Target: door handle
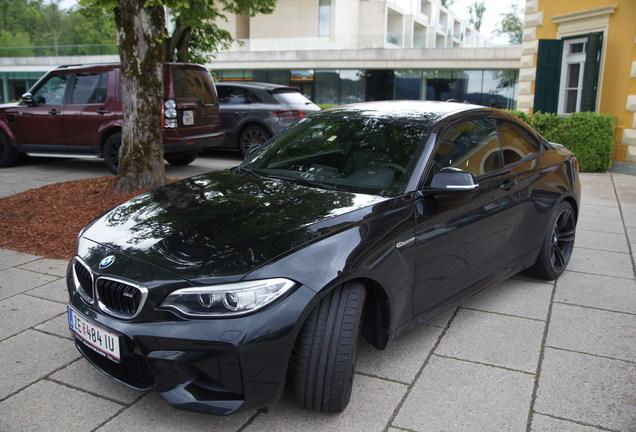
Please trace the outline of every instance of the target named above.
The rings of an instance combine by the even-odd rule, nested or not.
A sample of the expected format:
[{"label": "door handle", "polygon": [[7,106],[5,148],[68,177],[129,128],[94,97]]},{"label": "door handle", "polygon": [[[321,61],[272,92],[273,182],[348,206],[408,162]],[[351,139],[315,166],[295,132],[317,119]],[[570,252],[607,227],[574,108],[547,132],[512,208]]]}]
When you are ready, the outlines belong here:
[{"label": "door handle", "polygon": [[55,109],[51,109],[51,110],[47,112],[52,115],[56,115],[60,113],[61,112]]},{"label": "door handle", "polygon": [[106,109],[100,109],[96,110],[96,113],[103,115],[104,114],[110,113],[110,110]]},{"label": "door handle", "polygon": [[506,190],[508,190],[512,189],[517,183],[516,181],[509,179],[505,180],[504,180],[500,186],[500,189],[508,191]]}]

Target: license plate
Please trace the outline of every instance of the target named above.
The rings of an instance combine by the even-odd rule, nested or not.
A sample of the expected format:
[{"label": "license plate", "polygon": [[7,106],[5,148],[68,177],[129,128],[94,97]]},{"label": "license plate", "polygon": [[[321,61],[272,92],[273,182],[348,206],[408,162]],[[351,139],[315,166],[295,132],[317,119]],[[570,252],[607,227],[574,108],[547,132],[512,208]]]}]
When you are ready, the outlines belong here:
[{"label": "license plate", "polygon": [[108,331],[99,326],[94,324],[70,306],[68,306],[68,315],[69,325],[71,332],[83,341],[89,347],[98,353],[116,362],[120,362],[120,340],[119,336]]},{"label": "license plate", "polygon": [[188,125],[193,125],[194,123],[194,112],[191,110],[185,110],[187,111],[183,111],[182,117],[183,121],[183,125],[187,126]]}]

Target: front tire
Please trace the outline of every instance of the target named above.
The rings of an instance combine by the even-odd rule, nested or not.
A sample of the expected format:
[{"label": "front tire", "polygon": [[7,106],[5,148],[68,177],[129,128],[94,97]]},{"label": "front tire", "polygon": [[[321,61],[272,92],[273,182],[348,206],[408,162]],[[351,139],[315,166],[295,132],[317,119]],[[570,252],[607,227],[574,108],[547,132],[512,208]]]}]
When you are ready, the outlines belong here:
[{"label": "front tire", "polygon": [[9,141],[9,139],[5,137],[3,133],[0,133],[0,167],[5,167],[12,166],[16,164],[19,158],[19,154]]},{"label": "front tire", "polygon": [[119,160],[119,156],[121,145],[121,133],[117,132],[109,137],[106,141],[104,145],[103,153],[105,162],[107,167],[113,174],[117,174],[118,170]]},{"label": "front tire", "polygon": [[568,264],[572,254],[574,246],[576,225],[576,221],[573,209],[569,203],[564,201],[559,204],[554,211],[550,220],[539,255],[534,265],[526,270],[528,274],[539,279],[550,280],[557,279],[565,270]]},{"label": "front tire", "polygon": [[335,413],[342,412],[346,407],[350,399],[360,341],[360,328],[366,291],[360,282],[343,285],[330,292],[314,309],[305,323],[296,344],[296,361],[293,372],[294,392],[297,403],[302,407],[324,412]]}]

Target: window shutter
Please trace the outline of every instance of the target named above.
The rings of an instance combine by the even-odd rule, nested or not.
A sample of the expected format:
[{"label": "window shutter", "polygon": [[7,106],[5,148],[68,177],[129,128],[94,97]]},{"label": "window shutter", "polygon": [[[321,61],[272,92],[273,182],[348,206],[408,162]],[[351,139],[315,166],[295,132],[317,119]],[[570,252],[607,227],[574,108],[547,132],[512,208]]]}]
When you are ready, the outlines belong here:
[{"label": "window shutter", "polygon": [[558,108],[560,76],[563,42],[560,40],[543,39],[539,41],[535,87],[534,104],[534,112],[545,112],[556,113]]},{"label": "window shutter", "polygon": [[590,33],[588,37],[586,57],[583,86],[583,93],[581,99],[580,111],[596,111],[596,98],[597,94],[601,52],[603,32],[599,32],[597,33]]}]

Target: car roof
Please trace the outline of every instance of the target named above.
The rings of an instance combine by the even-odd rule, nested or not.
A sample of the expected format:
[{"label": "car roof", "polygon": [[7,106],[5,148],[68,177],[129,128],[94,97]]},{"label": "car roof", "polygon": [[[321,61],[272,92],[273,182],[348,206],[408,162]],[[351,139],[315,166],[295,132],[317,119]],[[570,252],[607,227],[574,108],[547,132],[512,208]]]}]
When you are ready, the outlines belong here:
[{"label": "car roof", "polygon": [[482,106],[464,103],[433,101],[386,101],[366,102],[337,106],[320,111],[325,114],[332,113],[336,114],[340,113],[355,112],[365,116],[374,117],[390,117],[398,119],[404,119],[428,124],[432,124],[444,118],[463,113],[475,112],[488,113],[498,113],[498,110]]},{"label": "car roof", "polygon": [[288,86],[270,83],[266,83],[250,81],[246,82],[242,81],[224,81],[214,83],[218,86],[234,86],[246,88],[251,88],[267,90],[269,91],[274,90],[283,89],[287,89],[299,92],[301,91],[297,88],[292,86]]}]

